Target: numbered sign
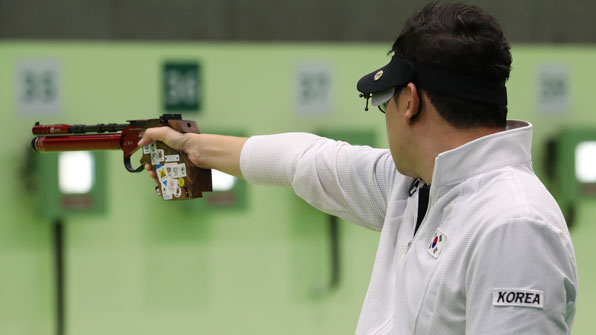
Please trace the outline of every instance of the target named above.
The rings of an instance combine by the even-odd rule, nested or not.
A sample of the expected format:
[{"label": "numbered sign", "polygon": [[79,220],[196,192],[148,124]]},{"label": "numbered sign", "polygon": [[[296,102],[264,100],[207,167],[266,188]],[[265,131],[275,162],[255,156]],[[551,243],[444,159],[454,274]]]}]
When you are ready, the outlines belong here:
[{"label": "numbered sign", "polygon": [[57,60],[47,59],[27,59],[16,62],[16,103],[18,114],[25,116],[36,116],[55,115],[61,112],[61,68],[60,64]]},{"label": "numbered sign", "polygon": [[537,100],[539,111],[550,114],[557,113],[567,113],[570,108],[570,76],[569,69],[567,66],[559,64],[555,64],[551,65],[543,65],[538,68],[538,73],[537,77],[538,81]]},{"label": "numbered sign", "polygon": [[202,93],[202,87],[200,78],[200,65],[195,62],[166,62],[163,67],[163,86],[164,90],[163,94],[165,111],[193,111],[198,112],[200,109]]},{"label": "numbered sign", "polygon": [[295,75],[295,107],[297,114],[308,115],[323,115],[330,114],[333,109],[332,79],[333,77],[332,65],[329,63],[322,62],[318,63],[301,63],[296,66]]}]

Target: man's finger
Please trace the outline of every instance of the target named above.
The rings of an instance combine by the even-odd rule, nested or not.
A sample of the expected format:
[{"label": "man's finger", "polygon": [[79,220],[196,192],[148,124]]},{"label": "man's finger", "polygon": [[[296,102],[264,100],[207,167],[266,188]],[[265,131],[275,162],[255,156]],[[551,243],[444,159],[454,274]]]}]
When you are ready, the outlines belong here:
[{"label": "man's finger", "polygon": [[152,166],[150,164],[146,164],[145,166],[145,170],[147,170],[149,174],[149,176],[153,179],[154,179],[158,186],[159,185],[160,185],[156,172],[152,170]]},{"label": "man's finger", "polygon": [[169,127],[165,126],[163,127],[158,127],[147,129],[144,133],[141,139],[138,143],[138,146],[144,146],[149,144],[155,141],[159,141],[164,143],[170,147],[177,150],[181,150],[182,138],[182,134],[176,131]]},{"label": "man's finger", "polygon": [[148,172],[150,177],[155,181],[158,186],[160,185],[157,175],[155,171],[149,170],[149,172]]}]

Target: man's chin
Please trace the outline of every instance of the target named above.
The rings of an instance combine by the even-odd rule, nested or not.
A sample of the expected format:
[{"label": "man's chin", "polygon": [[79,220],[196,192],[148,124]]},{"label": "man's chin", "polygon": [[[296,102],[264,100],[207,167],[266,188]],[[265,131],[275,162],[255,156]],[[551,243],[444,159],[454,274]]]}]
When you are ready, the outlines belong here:
[{"label": "man's chin", "polygon": [[399,166],[400,165],[395,164],[396,166],[397,171],[401,174],[405,176],[411,177],[414,178],[418,178],[418,175],[409,170]]}]

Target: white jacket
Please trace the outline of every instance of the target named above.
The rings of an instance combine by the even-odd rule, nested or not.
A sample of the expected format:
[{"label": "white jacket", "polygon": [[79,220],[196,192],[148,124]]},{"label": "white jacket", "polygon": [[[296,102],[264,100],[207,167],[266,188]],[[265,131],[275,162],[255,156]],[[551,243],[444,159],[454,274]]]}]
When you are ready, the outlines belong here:
[{"label": "white jacket", "polygon": [[531,125],[521,121],[508,121],[508,130],[478,139],[436,157],[427,213],[418,232],[413,237],[418,205],[418,192],[408,196],[413,179],[398,173],[388,150],[350,145],[309,134],[297,133],[252,137],[246,142],[241,155],[241,171],[248,182],[292,186],[297,194],[318,209],[381,232],[374,268],[356,332],[362,334],[568,334],[572,326],[576,305],[577,272],[574,251],[567,227],[558,205],[533,172],[531,164]]}]

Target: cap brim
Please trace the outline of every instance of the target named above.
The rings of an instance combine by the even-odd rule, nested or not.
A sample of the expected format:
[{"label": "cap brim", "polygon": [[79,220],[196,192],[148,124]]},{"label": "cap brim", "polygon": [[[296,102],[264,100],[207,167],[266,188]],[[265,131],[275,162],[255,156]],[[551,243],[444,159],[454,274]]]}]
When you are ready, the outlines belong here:
[{"label": "cap brim", "polygon": [[371,105],[375,106],[379,106],[386,102],[390,100],[393,96],[395,92],[395,86],[383,91],[372,93],[371,101]]},{"label": "cap brim", "polygon": [[404,85],[414,80],[415,72],[415,67],[413,63],[395,56],[394,56],[389,64],[364,76],[358,81],[357,86],[358,91],[365,94],[373,94],[378,92],[385,91],[393,87]]}]

